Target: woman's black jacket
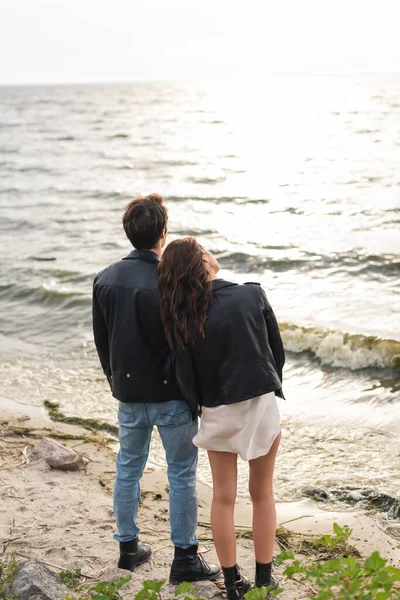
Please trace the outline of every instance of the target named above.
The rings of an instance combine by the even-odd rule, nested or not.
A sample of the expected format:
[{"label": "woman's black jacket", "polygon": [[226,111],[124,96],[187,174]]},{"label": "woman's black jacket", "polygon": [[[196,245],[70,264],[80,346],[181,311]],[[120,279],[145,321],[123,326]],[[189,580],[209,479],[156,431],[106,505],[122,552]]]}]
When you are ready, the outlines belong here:
[{"label": "woman's black jacket", "polygon": [[213,407],[243,401],[273,391],[282,398],[282,369],[285,362],[285,354],[276,318],[264,292],[260,285],[253,283],[240,285],[220,279],[212,281],[213,290],[210,308],[205,327],[205,336],[196,335],[194,343],[181,350],[175,349],[175,370],[177,382],[185,399],[189,402],[193,415],[197,414],[197,406]]}]

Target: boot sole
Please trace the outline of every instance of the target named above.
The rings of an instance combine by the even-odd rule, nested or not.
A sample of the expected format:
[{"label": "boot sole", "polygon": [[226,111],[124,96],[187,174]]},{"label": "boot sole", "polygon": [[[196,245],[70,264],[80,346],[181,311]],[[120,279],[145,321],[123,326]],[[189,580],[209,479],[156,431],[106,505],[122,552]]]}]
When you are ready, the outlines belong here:
[{"label": "boot sole", "polygon": [[209,577],[204,577],[190,578],[186,577],[183,579],[177,579],[171,576],[170,575],[169,582],[172,584],[177,585],[184,582],[193,583],[191,582],[210,581],[214,581],[218,579],[220,575],[220,573],[216,574]]}]

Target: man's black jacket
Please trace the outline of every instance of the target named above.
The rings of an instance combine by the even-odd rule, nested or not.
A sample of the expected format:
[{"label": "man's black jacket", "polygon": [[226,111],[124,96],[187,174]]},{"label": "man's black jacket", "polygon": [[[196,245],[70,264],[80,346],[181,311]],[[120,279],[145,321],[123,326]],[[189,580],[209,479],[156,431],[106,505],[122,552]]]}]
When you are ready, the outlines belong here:
[{"label": "man's black jacket", "polygon": [[100,361],[111,388],[113,396],[121,402],[146,402],[155,403],[183,398],[174,380],[171,356],[163,331],[159,313],[159,301],[157,291],[157,268],[159,257],[155,252],[134,250],[125,258],[101,271],[94,280],[93,293],[93,320],[94,338]]},{"label": "man's black jacket", "polygon": [[257,284],[247,284],[241,285],[218,279],[213,282],[212,300],[205,326],[205,338],[200,333],[196,335],[194,344],[188,346],[182,351],[176,351],[176,377],[184,398],[189,402],[194,415],[199,404],[209,407],[239,402],[274,391],[278,395],[282,397],[282,369],[285,362],[285,354],[277,321],[263,289]]}]

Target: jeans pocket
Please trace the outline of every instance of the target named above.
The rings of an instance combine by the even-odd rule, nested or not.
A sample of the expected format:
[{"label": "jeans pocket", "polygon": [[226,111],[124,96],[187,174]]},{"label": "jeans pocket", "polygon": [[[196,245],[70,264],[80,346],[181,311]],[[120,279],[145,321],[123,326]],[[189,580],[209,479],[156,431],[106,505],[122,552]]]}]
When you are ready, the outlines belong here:
[{"label": "jeans pocket", "polygon": [[131,403],[119,402],[118,411],[118,420],[122,422],[123,423],[133,422],[135,420],[135,416],[134,405]]},{"label": "jeans pocket", "polygon": [[176,427],[189,423],[192,419],[191,411],[186,401],[182,400],[173,400],[162,403],[158,403],[157,406],[159,419],[157,424],[161,426]]}]

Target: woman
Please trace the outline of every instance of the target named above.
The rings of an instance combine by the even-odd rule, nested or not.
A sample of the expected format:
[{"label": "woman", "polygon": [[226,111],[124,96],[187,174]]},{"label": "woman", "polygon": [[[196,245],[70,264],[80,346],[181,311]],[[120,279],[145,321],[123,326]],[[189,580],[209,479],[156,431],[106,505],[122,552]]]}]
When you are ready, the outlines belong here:
[{"label": "woman", "polygon": [[273,312],[261,287],[256,283],[240,285],[216,278],[220,267],[215,258],[191,237],[170,242],[160,261],[158,275],[161,315],[167,339],[175,354],[177,381],[195,416],[199,404],[202,411],[201,427],[193,441],[198,447],[207,449],[213,477],[213,498],[211,512],[211,524],[214,541],[223,572],[229,600],[239,600],[250,588],[250,582],[241,575],[236,563],[236,539],[234,525],[234,507],[237,490],[237,455],[250,462],[249,490],[253,505],[253,534],[256,564],[255,587],[277,586],[271,572],[276,526],[276,516],[273,492],[273,470],[280,439],[280,420],[275,395],[282,395],[282,373],[285,357],[279,329]]}]

